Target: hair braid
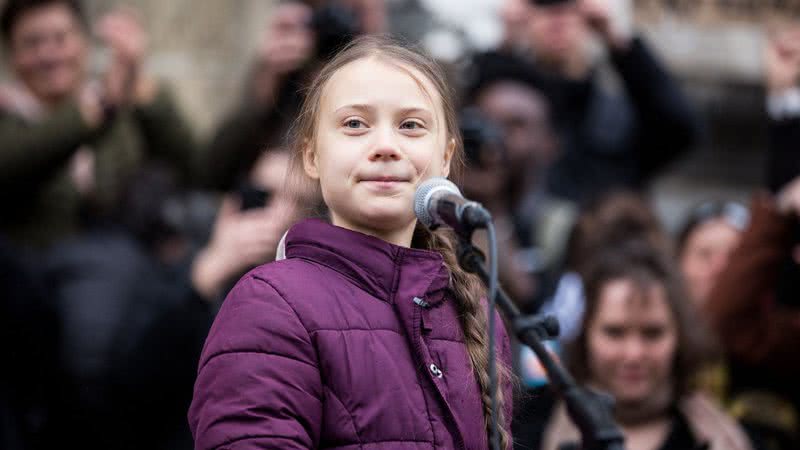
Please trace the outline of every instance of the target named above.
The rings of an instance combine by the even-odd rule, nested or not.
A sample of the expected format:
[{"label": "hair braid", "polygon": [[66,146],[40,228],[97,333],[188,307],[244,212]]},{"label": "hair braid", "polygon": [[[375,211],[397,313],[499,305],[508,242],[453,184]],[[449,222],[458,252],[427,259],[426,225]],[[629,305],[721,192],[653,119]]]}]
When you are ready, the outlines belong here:
[{"label": "hair braid", "polygon": [[[486,297],[486,290],[477,276],[462,269],[457,260],[456,250],[456,237],[452,232],[441,230],[432,233],[419,224],[416,231],[416,236],[420,241],[421,247],[436,251],[442,254],[451,274],[450,286],[455,296],[467,351],[480,388],[484,419],[484,423],[488,438],[491,427],[491,400],[490,389],[488,336],[487,327],[488,323],[486,311],[482,306],[481,299]],[[509,434],[505,427],[506,418],[503,413],[504,401],[502,387],[505,381],[510,381],[511,375],[510,369],[499,360],[496,366],[498,370],[497,399],[500,440],[502,449],[508,449],[510,444]]]}]

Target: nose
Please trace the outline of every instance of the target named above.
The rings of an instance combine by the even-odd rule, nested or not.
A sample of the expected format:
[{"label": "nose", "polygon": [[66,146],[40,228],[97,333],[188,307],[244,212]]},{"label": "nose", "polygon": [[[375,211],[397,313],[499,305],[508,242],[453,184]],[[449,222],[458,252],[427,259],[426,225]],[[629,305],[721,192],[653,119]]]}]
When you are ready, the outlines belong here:
[{"label": "nose", "polygon": [[725,268],[728,262],[730,256],[728,251],[723,250],[715,253],[712,257],[710,263],[710,271],[713,275],[715,277]]},{"label": "nose", "polygon": [[51,62],[58,57],[61,46],[57,40],[53,38],[47,38],[38,43],[35,49],[36,56],[40,61]]},{"label": "nose", "polygon": [[402,159],[402,155],[398,147],[393,134],[392,130],[384,129],[375,134],[376,137],[369,155],[370,161],[396,161]]},{"label": "nose", "polygon": [[645,355],[646,351],[646,346],[642,339],[638,337],[629,337],[624,344],[624,354],[625,360],[630,362],[639,360]]}]

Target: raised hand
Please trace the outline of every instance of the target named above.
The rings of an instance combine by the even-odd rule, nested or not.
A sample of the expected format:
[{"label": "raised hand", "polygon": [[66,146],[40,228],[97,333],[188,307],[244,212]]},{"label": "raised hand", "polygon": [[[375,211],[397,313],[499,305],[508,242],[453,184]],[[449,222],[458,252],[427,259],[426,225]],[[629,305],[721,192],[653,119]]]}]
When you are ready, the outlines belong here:
[{"label": "raised hand", "polygon": [[95,32],[110,50],[112,55],[111,64],[105,76],[105,101],[114,106],[119,106],[134,102],[140,104],[145,104],[152,100],[155,95],[155,82],[144,75],[142,68],[146,56],[148,44],[148,37],[139,14],[129,9],[119,9],[107,14],[100,19],[95,27]]},{"label": "raised hand", "polygon": [[580,10],[589,28],[601,37],[609,47],[618,49],[627,47],[630,37],[620,32],[614,25],[610,7],[608,0],[580,0],[578,7]]},{"label": "raised hand", "polygon": [[199,254],[192,267],[192,281],[196,290],[204,297],[211,300],[216,298],[222,288],[234,277],[249,269],[272,260],[275,256],[278,244],[295,213],[294,205],[281,201],[276,201],[268,207],[243,211],[239,209],[240,201],[234,197],[226,197],[223,201],[215,222],[210,242]]}]

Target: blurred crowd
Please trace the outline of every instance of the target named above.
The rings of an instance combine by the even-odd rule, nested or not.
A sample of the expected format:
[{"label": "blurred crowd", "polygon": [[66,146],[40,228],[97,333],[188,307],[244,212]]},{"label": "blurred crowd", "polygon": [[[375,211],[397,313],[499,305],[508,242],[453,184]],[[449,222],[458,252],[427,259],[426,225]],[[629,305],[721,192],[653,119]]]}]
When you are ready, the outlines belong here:
[{"label": "blurred crowd", "polygon": [[[290,1],[277,4],[243,82],[241,99],[204,143],[199,140],[166,85],[145,70],[148,47],[147,25],[134,9],[116,9],[91,22],[79,0],[5,0],[0,11],[0,30],[11,79],[0,86],[0,323],[6,363],[0,378],[0,448],[17,450],[62,447],[192,449],[186,417],[200,351],[213,318],[228,289],[248,269],[275,259],[283,233],[299,218],[326,214],[317,193],[302,181],[285,178],[292,161],[285,148],[305,87],[328,57],[359,33],[389,33],[387,6],[383,0]],[[800,28],[775,29],[765,44],[764,109],[770,127],[764,183],[748,205],[711,198],[687,211],[680,230],[665,231],[646,196],[649,181],[696,145],[704,125],[674,75],[637,31],[624,32],[614,25],[607,0],[504,0],[501,13],[506,35],[501,45],[453,67],[468,167],[456,180],[467,196],[486,205],[497,224],[502,285],[525,312],[554,314],[561,323],[561,338],[550,347],[583,384],[610,393],[629,449],[800,449],[800,363],[793,353],[800,341]],[[516,449],[555,449],[578,443],[579,436],[530,351],[518,345],[515,369],[521,379],[513,424]],[[93,36],[100,39],[111,55],[99,77],[88,70]],[[599,43],[623,89],[611,91],[601,77],[595,50]]]}]

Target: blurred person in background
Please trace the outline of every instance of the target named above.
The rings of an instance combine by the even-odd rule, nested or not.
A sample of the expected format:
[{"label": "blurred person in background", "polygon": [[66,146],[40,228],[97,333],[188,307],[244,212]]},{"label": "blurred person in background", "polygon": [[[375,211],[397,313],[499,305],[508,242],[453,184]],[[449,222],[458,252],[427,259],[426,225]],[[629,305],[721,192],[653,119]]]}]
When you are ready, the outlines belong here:
[{"label": "blurred person in background", "polygon": [[[625,34],[617,29],[610,14],[608,0],[528,0],[528,41],[532,60],[547,82],[546,93],[550,96],[562,146],[561,154],[547,174],[547,189],[552,194],[580,204],[615,188],[639,189],[660,169],[689,149],[695,141],[699,127],[694,112],[672,76],[639,36]],[[620,78],[624,93],[614,93],[604,87],[591,51],[594,34],[609,54],[611,64]],[[506,23],[514,28],[508,32],[515,35],[518,25]]]},{"label": "blurred person in background", "polygon": [[[722,271],[727,267],[733,252],[739,244],[743,233],[749,223],[749,211],[744,205],[734,202],[708,201],[691,208],[676,238],[676,256],[699,322],[708,327],[709,324],[703,308]],[[718,342],[711,333],[708,337],[707,343],[709,350],[713,350],[696,379],[696,386],[713,397],[721,404],[726,404],[728,400],[728,384],[730,377],[729,368],[726,364]]]},{"label": "blurred person in background", "polygon": [[689,213],[677,236],[677,256],[692,299],[700,309],[704,304],[720,273],[727,265],[732,252],[739,244],[741,237],[749,222],[749,212],[744,205],[734,202],[709,201],[695,206]]},{"label": "blurred person in background", "polygon": [[317,0],[311,1],[289,0],[277,5],[257,49],[250,74],[245,83],[242,101],[234,106],[234,111],[219,125],[203,157],[204,185],[215,190],[228,190],[234,188],[246,175],[265,148],[282,146],[286,144],[286,133],[297,116],[304,89],[324,62],[354,37],[363,34],[380,34],[387,31],[387,12],[385,0]]},{"label": "blurred person in background", "polygon": [[554,271],[560,270],[569,231],[576,216],[575,207],[568,202],[553,198],[544,191],[545,173],[558,154],[558,143],[551,123],[549,102],[543,93],[541,83],[529,69],[524,60],[502,53],[486,53],[473,59],[474,77],[467,89],[465,103],[469,106],[462,112],[461,125],[467,159],[464,177],[464,191],[467,196],[484,204],[492,213],[506,249],[501,251],[503,283],[517,303],[530,307],[544,292]]},{"label": "blurred person in background", "polygon": [[[10,68],[15,78],[15,82],[0,86],[0,201],[4,209],[0,224],[0,231],[15,242],[38,247],[49,245],[84,228],[86,223],[101,220],[112,210],[124,189],[127,181],[142,162],[151,159],[163,160],[186,180],[190,177],[194,151],[191,134],[166,88],[147,74],[143,66],[147,51],[147,35],[137,15],[130,10],[117,10],[106,15],[94,24],[88,24],[79,0],[7,0],[0,12],[0,27]],[[96,81],[90,72],[90,38],[93,31],[110,52],[110,60]]]},{"label": "blurred person in background", "polygon": [[728,265],[721,271],[704,307],[704,311],[727,353],[728,373],[727,395],[732,413],[744,423],[756,443],[765,448],[786,449],[797,448],[799,433],[800,389],[797,384],[800,367],[797,363],[796,353],[800,342],[800,309],[798,305],[798,269],[800,250],[797,231],[800,214],[800,178],[796,178],[773,196],[764,192],[754,196],[751,206],[752,222],[741,238],[741,243],[732,253]]},{"label": "blurred person in background", "polygon": [[[751,449],[749,441],[737,424],[710,401],[692,388],[691,381],[702,360],[697,330],[680,277],[670,258],[643,242],[629,242],[592,255],[592,261],[584,273],[587,300],[585,319],[576,340],[567,350],[567,363],[579,382],[612,395],[615,399],[614,416],[625,437],[625,448],[631,450],[659,449],[664,450],[708,449],[715,450]],[[579,445],[581,435],[568,417],[564,405],[553,401],[549,391],[542,392],[521,405],[514,432],[518,448],[556,450],[567,444]]]},{"label": "blurred person in background", "polygon": [[[114,212],[122,216],[115,219],[116,226],[99,227],[53,245],[43,269],[48,288],[48,300],[58,319],[59,338],[57,342],[58,367],[49,377],[55,392],[51,406],[52,419],[46,433],[47,448],[62,446],[92,449],[123,448],[140,436],[149,439],[148,448],[158,448],[164,439],[159,428],[128,429],[145,418],[167,419],[167,412],[174,409],[174,394],[162,397],[160,406],[141,417],[127,415],[132,403],[121,394],[129,375],[145,370],[131,371],[122,370],[126,363],[139,357],[130,350],[153,318],[163,310],[191,299],[182,292],[190,290],[188,281],[180,282],[189,260],[187,237],[182,228],[182,214],[165,214],[166,210],[178,211],[181,191],[173,176],[166,168],[143,166],[132,177]],[[182,348],[172,356],[173,360],[199,353],[199,349]],[[192,326],[193,319],[187,315],[176,327]],[[143,388],[133,400],[137,400],[151,393]],[[163,342],[162,347],[169,347],[174,342]]]},{"label": "blurred person in background", "polygon": [[751,222],[725,269],[721,272],[705,306],[705,311],[727,353],[730,369],[729,394],[731,411],[743,422],[755,442],[766,448],[793,449],[800,445],[800,387],[797,382],[800,371],[797,354],[800,343],[800,197],[800,156],[797,151],[800,139],[800,25],[793,24],[772,32],[765,47],[767,110],[770,122],[770,146],[767,158],[767,190],[755,194],[751,202]]},{"label": "blurred person in background", "polygon": [[500,10],[500,16],[504,29],[503,39],[500,46],[500,50],[519,56],[524,56],[530,52],[530,46],[528,34],[528,23],[530,19],[530,9],[528,5],[530,0],[505,0],[502,4]]},{"label": "blurred person in background", "polygon": [[568,342],[575,338],[582,325],[585,307],[583,273],[595,254],[632,242],[640,242],[660,253],[669,254],[671,246],[670,240],[653,210],[641,195],[631,192],[620,191],[607,194],[589,205],[580,215],[571,231],[568,244],[563,271],[551,296],[542,307],[540,312],[554,314],[561,324],[560,341]]},{"label": "blurred person in background", "polygon": [[[635,193],[622,191],[607,194],[588,206],[580,215],[571,230],[564,263],[558,275],[554,288],[532,312],[554,315],[560,322],[560,334],[557,340],[548,342],[550,348],[556,355],[563,355],[563,349],[575,340],[583,326],[586,303],[584,285],[585,272],[592,267],[596,255],[633,245],[641,246],[666,257],[672,256],[672,243],[653,210],[642,196]],[[538,360],[530,349],[522,346],[518,354],[518,369],[522,380],[528,388],[536,388],[547,383],[547,378]],[[714,348],[709,339],[704,339],[702,351],[711,356]]]},{"label": "blurred person in background", "polygon": [[59,370],[52,375],[58,389],[52,407],[53,422],[47,433],[48,445],[79,446],[83,448],[121,448],[188,449],[193,448],[186,417],[200,353],[210,325],[225,293],[237,278],[256,265],[274,260],[280,236],[298,216],[298,201],[283,187],[289,158],[285,150],[273,149],[263,154],[249,178],[251,188],[262,193],[254,198],[225,197],[213,223],[210,239],[206,243],[204,229],[196,230],[198,222],[204,222],[207,209],[194,206],[190,195],[165,168],[147,166],[136,174],[118,210],[120,227],[109,227],[84,234],[54,247],[46,272],[61,333],[58,340]]},{"label": "blurred person in background", "polygon": [[317,200],[312,192],[296,185],[287,175],[290,164],[288,151],[282,148],[274,148],[262,153],[237,193],[227,195],[222,202],[209,246],[200,252],[194,264],[192,276],[194,283],[205,297],[221,300],[232,283],[251,268],[274,260],[281,237],[295,221],[309,214]]}]

